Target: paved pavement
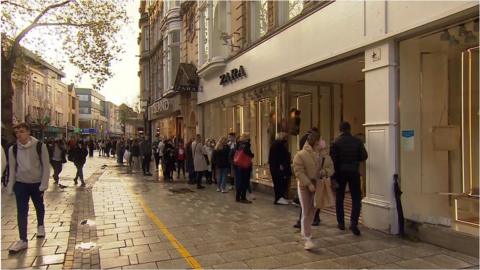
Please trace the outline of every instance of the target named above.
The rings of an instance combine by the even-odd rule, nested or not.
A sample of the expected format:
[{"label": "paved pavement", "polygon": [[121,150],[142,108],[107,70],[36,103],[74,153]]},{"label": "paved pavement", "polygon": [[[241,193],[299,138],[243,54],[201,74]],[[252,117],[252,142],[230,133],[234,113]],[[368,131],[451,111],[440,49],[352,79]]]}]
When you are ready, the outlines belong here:
[{"label": "paved pavement", "polygon": [[31,204],[29,220],[29,249],[16,255],[8,255],[8,247],[18,238],[15,199],[2,191],[2,237],[1,258],[2,268],[81,269],[150,269],[154,268],[173,269],[198,268],[233,269],[256,268],[289,268],[293,269],[314,268],[478,268],[479,259],[424,243],[406,240],[364,228],[360,237],[338,230],[334,216],[323,213],[321,225],[314,229],[314,241],[318,247],[311,252],[304,251],[299,231],[292,227],[298,216],[298,207],[273,205],[271,197],[265,194],[255,193],[256,199],[252,205],[236,204],[233,192],[224,194],[215,192],[215,185],[199,191],[180,180],[172,184],[162,182],[160,176],[144,177],[138,173],[127,174],[126,169],[117,167],[113,159],[95,157],[88,160],[85,169],[86,187],[73,187],[73,178],[75,171],[71,163],[67,164],[61,176],[61,183],[68,187],[61,189],[51,184],[45,196],[46,206],[46,238],[42,240],[36,238],[35,212]]}]

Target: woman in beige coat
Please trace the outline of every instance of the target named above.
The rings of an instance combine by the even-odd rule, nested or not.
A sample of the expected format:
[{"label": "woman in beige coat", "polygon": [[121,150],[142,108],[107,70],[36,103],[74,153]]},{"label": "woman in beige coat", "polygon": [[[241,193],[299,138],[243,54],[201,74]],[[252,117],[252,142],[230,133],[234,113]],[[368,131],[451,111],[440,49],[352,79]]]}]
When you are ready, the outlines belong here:
[{"label": "woman in beige coat", "polygon": [[208,166],[207,161],[205,156],[207,155],[205,149],[202,144],[201,135],[197,134],[195,140],[192,144],[193,161],[194,165],[194,169],[196,177],[197,189],[203,189],[204,187],[201,183],[203,176],[206,176],[206,173],[208,169]]},{"label": "woman in beige coat", "polygon": [[[305,240],[305,249],[308,250],[315,247],[311,239],[312,239],[311,225],[313,221],[315,212],[314,201],[317,181],[326,177],[330,177],[333,172],[333,164],[326,151],[322,151],[325,147],[325,143],[320,138],[318,133],[313,132],[308,137],[303,149],[296,154],[293,161],[293,170],[298,183],[298,189],[299,197],[302,209],[301,228],[302,235]],[[323,170],[322,167],[322,159],[323,161]]]}]

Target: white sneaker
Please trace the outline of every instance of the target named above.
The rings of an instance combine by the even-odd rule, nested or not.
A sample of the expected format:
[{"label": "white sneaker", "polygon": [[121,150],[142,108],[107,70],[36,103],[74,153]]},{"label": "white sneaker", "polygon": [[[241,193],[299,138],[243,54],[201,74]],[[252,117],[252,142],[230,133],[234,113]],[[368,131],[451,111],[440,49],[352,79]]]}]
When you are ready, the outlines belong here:
[{"label": "white sneaker", "polygon": [[281,198],[277,200],[277,204],[284,205],[288,205],[290,204],[288,200],[287,200],[282,197]]},{"label": "white sneaker", "polygon": [[221,191],[218,187],[216,190],[216,192],[220,192]]},{"label": "white sneaker", "polygon": [[19,240],[13,245],[9,248],[9,253],[16,253],[20,251],[28,248],[28,242],[21,240]]},{"label": "white sneaker", "polygon": [[43,226],[38,226],[37,231],[37,238],[41,238],[45,237],[45,227]]},{"label": "white sneaker", "polygon": [[309,240],[306,240],[304,248],[306,250],[310,250],[314,248],[315,248],[315,244],[313,243],[311,239],[307,239]]}]

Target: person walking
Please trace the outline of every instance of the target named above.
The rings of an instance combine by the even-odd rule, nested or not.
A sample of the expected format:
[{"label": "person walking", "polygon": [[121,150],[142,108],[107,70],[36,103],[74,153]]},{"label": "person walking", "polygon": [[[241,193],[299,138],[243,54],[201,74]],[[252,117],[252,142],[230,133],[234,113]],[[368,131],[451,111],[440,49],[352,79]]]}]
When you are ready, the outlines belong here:
[{"label": "person walking", "polygon": [[32,199],[36,211],[37,221],[37,238],[45,237],[45,233],[44,218],[45,214],[44,193],[48,188],[48,184],[50,172],[48,148],[46,146],[31,135],[31,131],[29,125],[25,123],[21,123],[14,126],[14,130],[17,142],[9,148],[8,157],[9,155],[9,181],[7,187],[8,194],[15,194],[17,209],[17,222],[20,240],[13,244],[9,249],[9,253],[15,253],[28,248],[27,228],[28,222],[29,200]]},{"label": "person walking", "polygon": [[358,228],[358,222],[361,210],[361,189],[359,167],[361,162],[365,161],[369,157],[362,141],[351,134],[351,125],[347,122],[342,122],[339,127],[340,135],[336,138],[332,144],[330,154],[333,160],[335,169],[335,178],[338,184],[336,195],[336,212],[338,227],[341,230],[345,230],[344,213],[344,200],[346,185],[348,184],[352,200],[352,206],[350,222],[350,229],[354,235],[360,236],[361,232]]},{"label": "person walking", "polygon": [[155,139],[152,143],[152,149],[155,162],[155,167],[157,172],[159,170],[160,160],[159,148],[158,148],[160,140],[159,141],[158,134],[157,135]]},{"label": "person walking", "polygon": [[94,141],[91,138],[88,143],[88,154],[90,158],[93,157],[94,153],[95,145]]},{"label": "person walking", "polygon": [[215,174],[217,179],[217,192],[221,192],[224,193],[228,192],[226,184],[227,184],[227,178],[228,172],[230,168],[229,159],[230,148],[227,144],[227,137],[222,137],[216,145],[214,150],[212,154],[212,166],[214,166],[216,170]]},{"label": "person walking", "polygon": [[144,176],[151,176],[150,169],[150,164],[151,160],[152,150],[151,144],[148,139],[146,140],[142,138],[140,142],[140,154],[142,158],[142,168]]},{"label": "person walking", "polygon": [[59,174],[61,173],[63,165],[67,161],[66,158],[66,151],[65,146],[62,140],[58,139],[52,143],[48,143],[48,150],[50,159],[50,163],[53,169],[54,173],[53,172],[53,177],[55,184],[59,184]]},{"label": "person walking", "polygon": [[[312,127],[309,131],[302,136],[299,142],[299,149],[301,150],[305,144],[309,135],[314,132],[319,134],[319,131],[317,127]],[[312,226],[319,226],[320,222],[320,209],[316,209]],[[297,228],[301,228],[301,223],[302,211],[300,207],[300,210],[299,217],[296,223],[293,227]],[[294,201],[295,202],[299,204],[300,203],[299,198],[295,198]]]},{"label": "person walking", "polygon": [[[247,199],[246,194],[248,189],[250,185],[250,179],[252,171],[252,164],[251,160],[255,157],[251,150],[250,138],[249,134],[245,133],[240,136],[238,143],[237,143],[233,160],[235,171],[235,175],[236,201],[242,203],[251,203],[253,202]],[[239,164],[242,163],[242,165]]]},{"label": "person walking", "polygon": [[236,185],[235,182],[235,168],[233,163],[233,159],[237,143],[236,133],[232,132],[228,134],[228,140],[227,145],[229,146],[230,150],[229,159],[230,169],[228,173],[228,177],[230,185],[229,189],[231,190]]},{"label": "person walking", "polygon": [[196,179],[197,189],[201,189],[205,188],[202,184],[201,185],[203,176],[206,176],[206,172],[208,169],[206,153],[205,148],[203,147],[201,135],[197,134],[195,139],[196,140],[192,142],[192,148],[193,160],[195,175]]},{"label": "person walking", "polygon": [[110,140],[106,140],[105,147],[105,152],[107,157],[109,158],[110,156],[111,145],[111,141]]},{"label": "person walking", "polygon": [[104,144],[102,140],[101,140],[97,142],[97,148],[99,153],[99,157],[101,157],[104,152]]},{"label": "person walking", "polygon": [[135,171],[139,171],[140,169],[140,152],[139,143],[137,139],[134,139],[131,146],[132,165],[134,165],[131,167],[135,168]]},{"label": "person walking", "polygon": [[313,249],[315,246],[312,240],[311,224],[312,224],[315,212],[314,199],[316,188],[316,182],[320,180],[320,173],[321,167],[319,155],[320,141],[319,133],[313,132],[307,136],[307,141],[303,147],[303,149],[297,152],[293,160],[293,168],[297,183],[299,198],[302,210],[301,225],[301,234],[305,241],[305,246],[303,247],[307,250]]},{"label": "person walking", "polygon": [[276,139],[272,144],[270,148],[269,155],[269,165],[274,187],[275,198],[274,199],[274,204],[287,205],[290,203],[286,199],[288,188],[289,181],[292,175],[291,164],[291,155],[288,149],[288,137],[287,133],[281,132],[277,134]]},{"label": "person walking", "polygon": [[178,147],[176,151],[177,153],[176,157],[177,165],[177,177],[180,178],[180,171],[183,171],[183,178],[185,178],[185,158],[186,160],[185,149],[183,143],[183,141],[180,141]]},{"label": "person walking", "polygon": [[83,173],[83,168],[86,162],[86,158],[88,154],[88,151],[85,144],[81,141],[79,141],[76,146],[73,150],[71,154],[72,156],[72,160],[77,170],[74,180],[75,185],[79,184],[77,183],[79,178],[81,182],[81,186],[85,186],[84,178]]}]

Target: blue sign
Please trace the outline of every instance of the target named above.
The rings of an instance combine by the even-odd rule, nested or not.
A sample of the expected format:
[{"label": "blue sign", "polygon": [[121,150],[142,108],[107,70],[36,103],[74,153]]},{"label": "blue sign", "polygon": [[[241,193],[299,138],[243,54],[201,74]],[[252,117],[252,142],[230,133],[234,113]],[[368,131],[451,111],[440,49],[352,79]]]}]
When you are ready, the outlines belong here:
[{"label": "blue sign", "polygon": [[401,134],[401,136],[405,138],[409,138],[414,136],[414,130],[403,130]]}]

